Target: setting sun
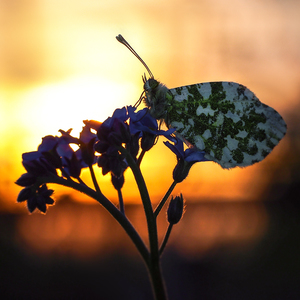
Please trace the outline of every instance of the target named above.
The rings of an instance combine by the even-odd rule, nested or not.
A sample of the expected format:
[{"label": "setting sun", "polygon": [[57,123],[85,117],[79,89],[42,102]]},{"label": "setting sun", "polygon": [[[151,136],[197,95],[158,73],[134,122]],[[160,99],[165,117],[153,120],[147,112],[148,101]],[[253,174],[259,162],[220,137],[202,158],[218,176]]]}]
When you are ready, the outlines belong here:
[{"label": "setting sun", "polygon": [[[132,85],[113,82],[102,78],[90,77],[79,77],[77,78],[72,78],[53,84],[44,85],[36,88],[23,95],[22,100],[22,104],[19,108],[15,116],[20,121],[27,125],[29,131],[35,131],[36,135],[40,129],[39,135],[44,135],[46,132],[54,134],[60,129],[68,130],[69,128],[73,128],[73,133],[78,135],[82,128],[82,120],[90,119],[104,121],[118,107],[122,106],[122,104],[130,102],[129,95],[137,94],[137,89]],[[29,119],[35,122],[27,122]]]}]

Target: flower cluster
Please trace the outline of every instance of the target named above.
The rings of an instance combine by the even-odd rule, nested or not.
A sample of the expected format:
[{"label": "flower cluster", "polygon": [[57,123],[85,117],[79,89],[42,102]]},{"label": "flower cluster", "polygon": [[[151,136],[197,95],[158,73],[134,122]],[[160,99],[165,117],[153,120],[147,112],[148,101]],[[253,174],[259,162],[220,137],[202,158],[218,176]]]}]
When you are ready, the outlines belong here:
[{"label": "flower cluster", "polygon": [[[54,203],[50,197],[54,191],[48,189],[46,183],[51,182],[50,178],[54,176],[71,180],[76,179],[79,184],[84,184],[80,177],[81,169],[97,164],[102,170],[103,175],[110,173],[113,186],[120,191],[124,183],[124,172],[128,166],[125,153],[129,154],[139,166],[146,151],[150,150],[155,144],[158,136],[162,135],[173,143],[165,142],[167,147],[176,154],[178,162],[173,173],[173,177],[176,182],[180,182],[185,179],[192,165],[196,162],[205,160],[203,151],[199,151],[195,148],[184,150],[182,141],[174,135],[175,129],[161,130],[156,119],[149,114],[147,108],[137,111],[135,107],[129,106],[120,109],[116,109],[112,116],[108,118],[102,123],[92,120],[86,121],[79,138],[73,137],[70,130],[66,131],[60,130],[61,136],[47,136],[43,138],[41,143],[36,151],[23,154],[23,165],[27,172],[18,179],[15,183],[25,188],[19,193],[18,202],[27,201],[27,206],[30,212],[38,208],[41,212],[46,212],[46,205]],[[74,150],[71,144],[76,144],[78,149]]]},{"label": "flower cluster", "polygon": [[129,106],[115,110],[114,114],[102,123],[97,132],[98,141],[96,142],[94,147],[96,151],[101,154],[98,159],[98,166],[102,168],[103,175],[111,172],[113,186],[118,190],[122,188],[124,181],[124,172],[128,166],[125,156],[120,147],[124,147],[134,160],[138,162],[138,154],[141,154],[140,159],[142,158],[144,152],[151,149],[155,143],[157,136],[162,135],[172,140],[171,134],[175,131],[173,130],[159,130],[157,122],[148,112],[148,109],[146,108],[137,112],[135,107]]},{"label": "flower cluster", "polygon": [[[61,173],[61,177],[68,178],[72,177],[80,180],[81,170],[91,164],[95,163],[94,151],[91,150],[92,144],[96,139],[96,135],[91,132],[90,127],[86,125],[84,126],[79,139],[71,136],[71,130],[66,131],[68,132],[61,131],[62,136],[45,136],[42,141],[37,150],[32,152],[22,154],[22,163],[27,172],[20,177],[15,183],[25,188],[20,193],[17,200],[19,202],[27,201],[27,206],[29,211],[32,212],[37,208],[42,212],[46,212],[46,204],[53,204],[54,202],[50,197],[54,190],[48,190],[47,186],[44,181],[46,181],[54,177],[59,176],[58,171],[59,169]],[[79,146],[78,150],[74,151],[70,144],[76,144]]]}]

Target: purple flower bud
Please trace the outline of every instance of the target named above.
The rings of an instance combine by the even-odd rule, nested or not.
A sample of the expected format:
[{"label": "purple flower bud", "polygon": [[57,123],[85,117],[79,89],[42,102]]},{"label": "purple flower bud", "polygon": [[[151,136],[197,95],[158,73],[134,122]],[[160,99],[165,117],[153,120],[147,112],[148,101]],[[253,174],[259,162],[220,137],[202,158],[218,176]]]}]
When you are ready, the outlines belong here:
[{"label": "purple flower bud", "polygon": [[104,141],[111,145],[117,146],[121,146],[122,143],[126,143],[129,142],[131,137],[128,124],[124,123],[124,121],[118,118],[114,117],[115,118],[111,117],[102,123],[97,132],[97,135],[100,141]]},{"label": "purple flower bud", "polygon": [[123,173],[120,177],[116,177],[112,172],[111,176],[111,180],[113,185],[116,190],[121,190],[122,186],[123,188],[124,183],[125,179],[124,181],[124,177]]},{"label": "purple flower bud", "polygon": [[17,185],[22,186],[24,187],[29,186],[35,183],[37,178],[37,177],[29,173],[26,173],[22,174],[20,178],[15,182]]},{"label": "purple flower bud", "polygon": [[128,149],[130,153],[133,158],[136,159],[137,156],[140,148],[139,145],[139,141],[140,137],[138,132],[133,135],[130,141],[126,146],[127,146],[127,151]]},{"label": "purple flower bud", "polygon": [[106,141],[106,139],[111,130],[111,118],[108,118],[101,124],[97,132],[97,136],[100,141]]},{"label": "purple flower bud", "polygon": [[31,175],[36,177],[45,175],[48,171],[46,167],[38,160],[27,161],[23,159],[22,163],[27,172],[31,174]]},{"label": "purple flower bud", "polygon": [[32,194],[32,192],[31,187],[27,187],[23,189],[22,189],[19,194],[17,198],[17,202],[22,202],[28,200],[29,198]]},{"label": "purple flower bud", "polygon": [[98,159],[98,166],[102,168],[102,174],[105,175],[109,172],[112,172],[116,177],[120,177],[128,166],[124,159],[123,155],[119,153],[117,149],[112,146],[111,146],[106,153],[102,154]]},{"label": "purple flower bud", "polygon": [[105,142],[107,141],[98,140],[95,144],[94,147],[96,152],[97,151],[99,153],[105,153],[108,149],[110,147],[109,143]]},{"label": "purple flower bud", "polygon": [[62,166],[62,164],[60,156],[57,154],[56,149],[52,149],[52,150],[46,152],[42,152],[42,154],[44,157],[49,163],[51,165],[55,168],[61,168]]},{"label": "purple flower bud", "polygon": [[85,163],[89,166],[94,164],[95,157],[94,152],[94,145],[95,137],[94,137],[87,143],[82,143],[80,146],[82,158],[84,162]]},{"label": "purple flower bud", "polygon": [[122,143],[126,143],[129,142],[131,137],[128,124],[121,120],[116,118],[113,123],[112,128],[113,132],[120,136],[119,137]]},{"label": "purple flower bud", "polygon": [[155,143],[157,136],[151,133],[145,132],[144,132],[142,137],[141,140],[141,147],[144,151],[148,151],[152,148]]},{"label": "purple flower bud", "polygon": [[184,212],[184,201],[181,193],[180,196],[176,196],[174,199],[173,196],[170,202],[167,212],[167,214],[168,222],[173,225],[173,224],[177,224],[180,220],[181,219]]},{"label": "purple flower bud", "polygon": [[75,178],[79,178],[81,171],[81,164],[77,157],[75,153],[73,153],[71,159],[70,159],[66,157],[64,159],[63,168],[63,172],[65,172],[64,176],[65,175],[70,176]]},{"label": "purple flower bud", "polygon": [[192,167],[193,163],[186,162],[184,159],[180,158],[178,158],[177,163],[173,171],[173,179],[178,183],[182,182],[187,177],[191,167]]}]

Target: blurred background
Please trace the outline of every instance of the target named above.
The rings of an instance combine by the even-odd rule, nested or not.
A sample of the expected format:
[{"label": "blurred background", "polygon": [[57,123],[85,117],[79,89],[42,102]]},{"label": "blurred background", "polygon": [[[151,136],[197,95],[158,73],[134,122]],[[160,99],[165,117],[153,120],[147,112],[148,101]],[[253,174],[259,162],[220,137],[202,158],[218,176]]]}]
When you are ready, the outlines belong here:
[{"label": "blurred background", "polygon": [[[54,186],[56,205],[49,208],[46,215],[35,213],[29,215],[24,205],[15,203],[20,188],[13,183],[24,171],[20,161],[22,153],[36,150],[43,136],[72,128],[75,136],[79,134],[84,119],[105,120],[116,108],[136,103],[142,91],[141,75],[146,71],[138,60],[123,46],[114,37],[120,32],[146,62],[156,78],[171,88],[195,83],[211,81],[235,81],[253,90],[260,100],[280,112],[288,126],[287,135],[263,162],[243,169],[224,170],[216,164],[208,162],[196,164],[187,179],[176,187],[174,194],[182,192],[186,200],[187,210],[181,222],[174,228],[162,262],[167,288],[171,299],[300,299],[300,220],[299,190],[300,186],[300,136],[300,2],[295,0],[172,0],[126,0],[0,0],[0,283],[0,294],[5,299],[152,299],[151,289],[142,260],[121,228],[104,209],[92,201],[70,190]],[[154,204],[158,203],[172,182],[172,170],[177,160],[160,141],[145,157],[141,166]],[[126,213],[145,240],[147,235],[142,208],[136,186],[130,171],[126,171],[124,193]],[[96,171],[102,191],[116,204],[117,195],[110,183],[110,178]],[[162,240],[166,227],[165,213],[159,219],[159,235]],[[84,180],[89,182],[88,174],[84,174]]]}]

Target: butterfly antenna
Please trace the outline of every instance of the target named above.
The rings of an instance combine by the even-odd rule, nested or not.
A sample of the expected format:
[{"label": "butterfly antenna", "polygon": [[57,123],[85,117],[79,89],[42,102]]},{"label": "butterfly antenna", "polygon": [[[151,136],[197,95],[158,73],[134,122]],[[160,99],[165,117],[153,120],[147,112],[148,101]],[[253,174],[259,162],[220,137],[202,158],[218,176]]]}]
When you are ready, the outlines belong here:
[{"label": "butterfly antenna", "polygon": [[143,60],[130,45],[123,37],[120,33],[117,37],[116,35],[116,39],[133,53],[144,66],[148,72],[151,78],[155,78],[154,77],[151,71],[144,61]]}]

